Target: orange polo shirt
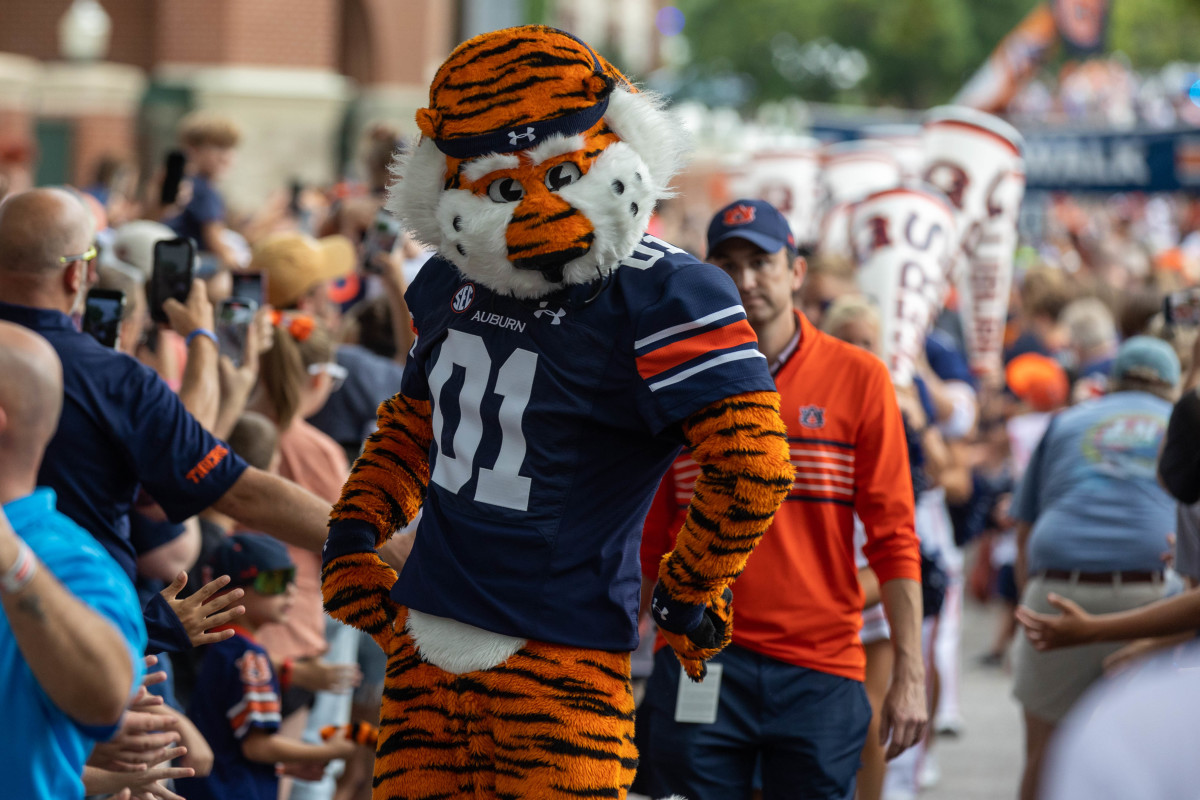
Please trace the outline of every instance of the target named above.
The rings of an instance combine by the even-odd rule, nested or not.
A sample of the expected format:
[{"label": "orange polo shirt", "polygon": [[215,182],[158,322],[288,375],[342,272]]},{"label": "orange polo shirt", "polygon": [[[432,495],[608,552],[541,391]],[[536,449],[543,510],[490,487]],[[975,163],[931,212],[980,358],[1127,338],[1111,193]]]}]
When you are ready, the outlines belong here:
[{"label": "orange polo shirt", "polygon": [[[863,596],[857,577],[853,541],[855,512],[865,525],[867,537],[864,553],[881,584],[900,577],[920,581],[919,543],[914,531],[914,500],[903,424],[887,367],[874,355],[820,332],[798,312],[801,337],[798,347],[775,376],[796,475],[794,487],[734,585],[734,643],[774,659],[860,681],[865,679],[865,656],[859,637]],[[644,528],[642,553],[643,573],[654,580],[661,557],[673,547],[700,469],[686,453],[673,464],[658,491]]]}]

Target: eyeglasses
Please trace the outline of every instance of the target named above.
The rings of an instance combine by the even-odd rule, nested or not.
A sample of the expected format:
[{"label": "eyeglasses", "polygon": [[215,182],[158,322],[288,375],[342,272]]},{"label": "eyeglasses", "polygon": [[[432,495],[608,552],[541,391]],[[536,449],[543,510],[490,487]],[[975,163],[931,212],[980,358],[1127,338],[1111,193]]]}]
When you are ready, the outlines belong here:
[{"label": "eyeglasses", "polygon": [[337,391],[345,382],[348,376],[348,370],[341,365],[331,362],[321,362],[309,365],[307,371],[309,375],[314,376],[321,374],[323,372],[329,375],[332,383],[332,391]]},{"label": "eyeglasses", "polygon": [[294,566],[280,569],[259,572],[254,579],[253,588],[259,593],[266,596],[273,596],[285,593],[295,577],[296,570]]},{"label": "eyeglasses", "polygon": [[89,263],[97,258],[98,254],[97,246],[94,243],[88,250],[81,254],[65,256],[59,258],[59,263],[64,265],[79,261],[83,261]]}]

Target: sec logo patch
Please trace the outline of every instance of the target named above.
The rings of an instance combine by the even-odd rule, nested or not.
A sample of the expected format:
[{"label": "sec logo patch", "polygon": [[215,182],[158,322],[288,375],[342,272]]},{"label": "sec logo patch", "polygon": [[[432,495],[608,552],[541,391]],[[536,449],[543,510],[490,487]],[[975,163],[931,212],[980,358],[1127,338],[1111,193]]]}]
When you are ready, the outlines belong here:
[{"label": "sec logo patch", "polygon": [[452,301],[452,310],[456,313],[462,313],[469,309],[473,302],[475,293],[475,289],[472,283],[466,283],[454,294]]},{"label": "sec logo patch", "polygon": [[806,428],[814,429],[818,429],[823,427],[825,423],[825,408],[816,406],[804,406],[800,408],[799,419],[801,425]]}]

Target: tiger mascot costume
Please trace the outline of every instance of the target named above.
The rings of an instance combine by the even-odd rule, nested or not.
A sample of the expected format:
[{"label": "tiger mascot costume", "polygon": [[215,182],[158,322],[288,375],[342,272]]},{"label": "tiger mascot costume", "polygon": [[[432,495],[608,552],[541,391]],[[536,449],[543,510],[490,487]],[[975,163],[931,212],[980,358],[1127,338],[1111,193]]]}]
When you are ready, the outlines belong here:
[{"label": "tiger mascot costume", "polygon": [[[629,654],[637,645],[640,528],[660,478],[682,445],[703,468],[677,548],[663,559],[652,611],[692,679],[731,638],[731,583],[793,483],[786,436],[775,388],[731,281],[719,270],[644,232],[682,157],[681,132],[658,103],[577,38],[549,27],[527,26],[479,35],[457,47],[436,74],[417,120],[422,139],[396,163],[388,205],[417,239],[437,248],[406,293],[417,334],[400,393],[386,402],[332,514],[321,576],[326,611],[372,636],[389,656],[376,752],[374,798],[387,798],[624,798],[637,768]],[[399,577],[375,550],[423,509],[412,551]]]}]

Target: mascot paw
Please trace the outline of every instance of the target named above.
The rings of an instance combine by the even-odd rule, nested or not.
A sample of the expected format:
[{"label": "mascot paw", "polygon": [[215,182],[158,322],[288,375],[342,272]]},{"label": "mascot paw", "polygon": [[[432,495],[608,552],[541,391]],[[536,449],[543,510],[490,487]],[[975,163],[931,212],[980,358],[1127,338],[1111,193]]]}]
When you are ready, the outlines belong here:
[{"label": "mascot paw", "polygon": [[652,603],[652,615],[691,680],[701,682],[706,674],[705,662],[713,657],[730,642],[732,634],[732,590],[726,586],[720,595],[710,600],[707,604],[698,606],[674,600],[661,583],[656,586]]}]

